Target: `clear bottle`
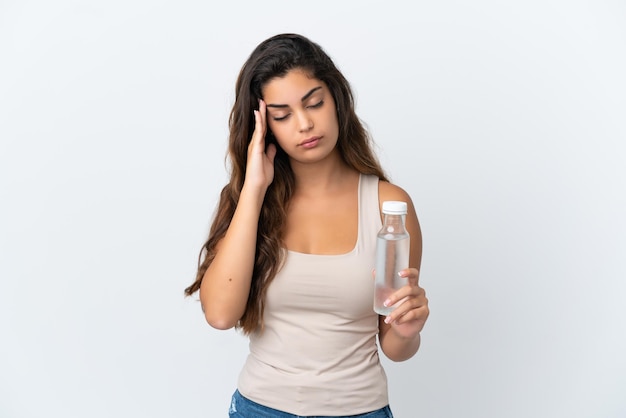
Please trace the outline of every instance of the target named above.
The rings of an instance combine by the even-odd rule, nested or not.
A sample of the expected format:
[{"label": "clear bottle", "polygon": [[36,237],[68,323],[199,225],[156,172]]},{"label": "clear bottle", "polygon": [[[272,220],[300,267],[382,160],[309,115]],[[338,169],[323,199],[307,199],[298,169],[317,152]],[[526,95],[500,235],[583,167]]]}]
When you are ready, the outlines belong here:
[{"label": "clear bottle", "polygon": [[392,293],[407,283],[406,279],[399,276],[398,272],[409,267],[410,238],[405,226],[405,222],[407,211],[407,203],[400,201],[384,201],[382,208],[384,217],[383,226],[377,236],[375,278],[374,311],[381,315],[385,316],[392,312],[402,301],[398,302],[392,306],[386,307],[382,304]]}]

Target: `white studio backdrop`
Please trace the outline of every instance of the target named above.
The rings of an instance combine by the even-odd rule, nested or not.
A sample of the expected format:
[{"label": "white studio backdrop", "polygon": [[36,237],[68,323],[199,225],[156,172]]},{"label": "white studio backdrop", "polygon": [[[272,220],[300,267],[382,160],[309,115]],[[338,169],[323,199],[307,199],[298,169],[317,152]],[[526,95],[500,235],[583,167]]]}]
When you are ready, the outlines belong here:
[{"label": "white studio backdrop", "polygon": [[0,0],[0,418],[78,417],[224,417],[247,351],[247,340],[233,331],[212,330],[204,321],[196,298],[183,298],[183,289],[193,280],[197,256],[226,176],[224,162],[228,117],[238,70],[257,43],[278,32],[300,32],[323,46],[351,82],[356,92],[358,113],[367,124],[393,181],[411,193],[423,227],[424,251],[421,281],[430,299],[432,315],[423,333],[423,347],[415,358],[403,363],[386,362],[392,406],[397,418],[508,417],[618,418],[626,416],[625,250],[626,176],[624,148],[626,133],[626,4],[620,1],[520,1],[356,2],[250,2],[158,1]]}]

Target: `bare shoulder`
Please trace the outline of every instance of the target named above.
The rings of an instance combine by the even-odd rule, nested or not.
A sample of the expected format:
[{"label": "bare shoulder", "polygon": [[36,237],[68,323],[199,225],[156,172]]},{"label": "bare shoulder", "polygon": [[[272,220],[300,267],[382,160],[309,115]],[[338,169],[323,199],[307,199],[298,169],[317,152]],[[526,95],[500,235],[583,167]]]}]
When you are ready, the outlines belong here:
[{"label": "bare shoulder", "polygon": [[382,202],[393,200],[406,202],[408,211],[407,222],[409,227],[415,228],[419,229],[419,223],[414,205],[410,195],[402,187],[386,181],[379,181],[379,204],[381,215],[382,213]]},{"label": "bare shoulder", "polygon": [[380,180],[379,183],[379,199],[381,206],[383,201],[395,200],[406,201],[409,206],[412,206],[412,201],[410,196],[404,189],[399,186],[389,182]]}]

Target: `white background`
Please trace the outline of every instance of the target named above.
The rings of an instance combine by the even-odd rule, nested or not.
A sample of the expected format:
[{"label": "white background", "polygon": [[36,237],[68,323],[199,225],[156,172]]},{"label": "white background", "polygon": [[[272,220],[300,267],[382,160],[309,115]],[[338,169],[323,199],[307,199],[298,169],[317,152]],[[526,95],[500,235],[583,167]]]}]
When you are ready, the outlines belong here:
[{"label": "white background", "polygon": [[12,0],[0,0],[0,418],[77,417],[224,417],[248,344],[236,331],[217,331],[206,325],[196,298],[183,298],[183,290],[194,278],[198,252],[205,239],[218,194],[226,179],[224,162],[228,117],[238,70],[257,43],[278,32],[300,32],[322,45],[351,82],[357,96],[357,111],[370,128],[382,161],[396,183],[411,193],[423,227],[424,253],[421,280],[429,295],[432,314],[423,333],[423,348],[412,360],[387,366],[392,406],[397,418],[442,417],[626,417],[625,249],[626,177],[624,146],[626,135],[626,6],[623,1],[579,0],[385,2],[349,1],[275,2]]}]

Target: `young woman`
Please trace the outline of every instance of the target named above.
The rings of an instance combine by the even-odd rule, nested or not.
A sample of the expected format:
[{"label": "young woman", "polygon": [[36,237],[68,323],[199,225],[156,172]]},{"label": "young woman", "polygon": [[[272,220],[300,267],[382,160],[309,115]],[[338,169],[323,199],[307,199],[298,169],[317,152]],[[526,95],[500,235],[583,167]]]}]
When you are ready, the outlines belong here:
[{"label": "young woman", "polygon": [[[206,319],[212,327],[225,330],[236,326],[250,337],[250,354],[240,374],[229,412],[231,417],[361,416],[366,417],[391,417],[385,373],[379,361],[377,339],[383,353],[394,362],[410,359],[420,347],[420,333],[429,314],[428,302],[418,280],[422,249],[419,223],[410,197],[403,189],[388,182],[371,148],[369,137],[355,113],[351,86],[319,45],[297,34],[280,34],[265,40],[253,51],[241,70],[236,85],[236,98],[230,117],[229,155],[231,164],[231,180],[223,189],[210,234],[202,250],[196,280],[185,291],[188,296],[198,291]],[[387,200],[407,201],[406,226],[411,238],[410,267],[400,273],[408,283],[387,299],[388,306],[403,301],[388,317],[379,317],[373,310],[373,275],[376,235],[381,226],[381,204]]]}]

